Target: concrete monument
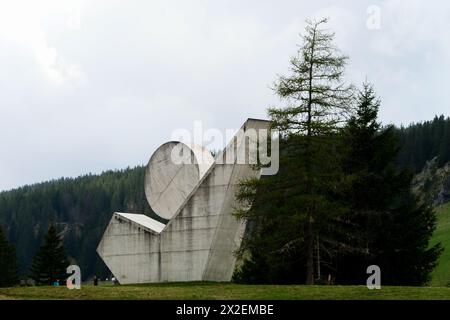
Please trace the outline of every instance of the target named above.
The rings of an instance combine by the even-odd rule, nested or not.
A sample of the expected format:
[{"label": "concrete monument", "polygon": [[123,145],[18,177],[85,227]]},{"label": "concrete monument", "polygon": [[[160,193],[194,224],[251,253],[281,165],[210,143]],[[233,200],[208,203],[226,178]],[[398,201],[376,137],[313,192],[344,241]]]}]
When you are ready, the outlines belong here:
[{"label": "concrete monument", "polygon": [[248,131],[258,132],[262,129],[267,130],[270,122],[262,120],[248,119],[237,134],[223,151],[214,158],[209,151],[199,146],[189,146],[180,142],[168,142],[157,149],[150,159],[146,169],[145,184],[146,197],[153,211],[168,222],[164,224],[143,214],[114,213],[98,246],[97,252],[121,284],[187,281],[230,281],[236,262],[235,252],[240,246],[245,229],[245,221],[238,221],[232,214],[239,204],[234,200],[239,181],[248,178],[259,178],[261,173],[248,161],[239,161],[239,155],[244,154],[246,159],[250,157],[248,150],[248,146],[258,142],[250,141],[258,138],[254,135],[246,135]]}]

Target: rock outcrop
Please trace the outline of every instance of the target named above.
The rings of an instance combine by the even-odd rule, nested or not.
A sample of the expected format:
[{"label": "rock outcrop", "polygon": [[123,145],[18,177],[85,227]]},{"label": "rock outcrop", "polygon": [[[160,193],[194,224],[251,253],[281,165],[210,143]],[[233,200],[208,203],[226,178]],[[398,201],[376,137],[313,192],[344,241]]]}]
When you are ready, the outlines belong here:
[{"label": "rock outcrop", "polygon": [[413,190],[422,200],[431,202],[433,206],[438,206],[448,202],[450,202],[450,162],[439,168],[437,158],[435,158],[427,162],[423,170],[413,178]]}]

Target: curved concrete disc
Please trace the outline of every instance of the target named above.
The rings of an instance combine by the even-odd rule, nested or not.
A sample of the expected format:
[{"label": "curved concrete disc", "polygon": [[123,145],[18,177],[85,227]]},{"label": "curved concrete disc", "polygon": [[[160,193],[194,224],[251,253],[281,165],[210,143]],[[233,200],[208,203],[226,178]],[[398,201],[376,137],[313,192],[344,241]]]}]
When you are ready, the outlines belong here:
[{"label": "curved concrete disc", "polygon": [[180,142],[176,142],[172,141],[164,144],[157,149],[151,157],[146,169],[145,180],[145,191],[148,202],[154,212],[163,218],[170,220],[187,197],[192,191],[214,161],[213,157],[209,151],[199,146],[194,146],[190,147]]}]

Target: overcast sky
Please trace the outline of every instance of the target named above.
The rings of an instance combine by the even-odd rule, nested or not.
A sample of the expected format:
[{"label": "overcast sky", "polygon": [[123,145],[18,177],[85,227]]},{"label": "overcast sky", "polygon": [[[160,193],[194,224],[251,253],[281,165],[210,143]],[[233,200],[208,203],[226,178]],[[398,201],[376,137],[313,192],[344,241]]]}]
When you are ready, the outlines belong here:
[{"label": "overcast sky", "polygon": [[[0,190],[65,176],[73,176],[144,164],[159,145],[170,139],[172,131],[179,128],[191,129],[195,120],[201,121],[205,128],[231,129],[240,127],[247,117],[265,118],[267,107],[281,104],[269,88],[278,74],[286,73],[289,59],[295,52],[307,17],[330,17],[330,27],[336,31],[336,44],[351,57],[347,69],[347,79],[359,85],[366,77],[373,83],[382,101],[381,116],[382,122],[398,124],[430,119],[436,114],[449,115],[450,80],[450,1],[397,0],[381,1],[291,1],[126,1],[0,0]],[[370,5],[379,6],[381,19],[380,29],[367,28],[367,20],[377,16],[366,12]]]}]

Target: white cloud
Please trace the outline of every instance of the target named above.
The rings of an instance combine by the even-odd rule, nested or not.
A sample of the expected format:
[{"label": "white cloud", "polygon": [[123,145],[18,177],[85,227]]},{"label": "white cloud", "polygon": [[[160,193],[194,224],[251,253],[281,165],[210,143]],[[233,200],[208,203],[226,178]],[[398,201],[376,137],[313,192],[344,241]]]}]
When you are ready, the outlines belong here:
[{"label": "white cloud", "polygon": [[[184,1],[125,1],[112,0],[78,1],[74,0],[0,1],[0,133],[0,190],[48,179],[146,163],[152,151],[171,136],[171,132],[178,128],[191,128],[195,120],[201,120],[206,128],[236,128],[248,117],[266,117],[266,107],[280,103],[269,88],[277,75],[287,72],[289,58],[294,55],[307,17],[330,16],[330,28],[336,31],[338,46],[351,57],[347,72],[348,79],[359,83],[367,77],[374,83],[383,103],[381,115],[384,122],[406,123],[430,118],[436,113],[445,113],[450,94],[445,85],[450,66],[447,61],[450,50],[450,42],[446,34],[449,23],[449,4],[444,1],[425,2],[419,1],[349,1],[337,4],[331,0],[311,2],[301,1]],[[382,21],[381,30],[367,30],[367,7],[373,4],[380,6]]]},{"label": "white cloud", "polygon": [[43,28],[43,23],[45,19],[52,15],[63,15],[68,22],[64,26],[75,26],[77,9],[81,4],[77,1],[29,1],[18,0],[14,1],[0,1],[0,41],[7,44],[6,48],[16,49],[19,48],[30,53],[36,61],[45,79],[57,85],[61,85],[67,82],[78,84],[84,81],[86,77],[80,65],[73,62],[69,62],[58,52],[57,48],[49,44],[48,40],[47,33]]}]

